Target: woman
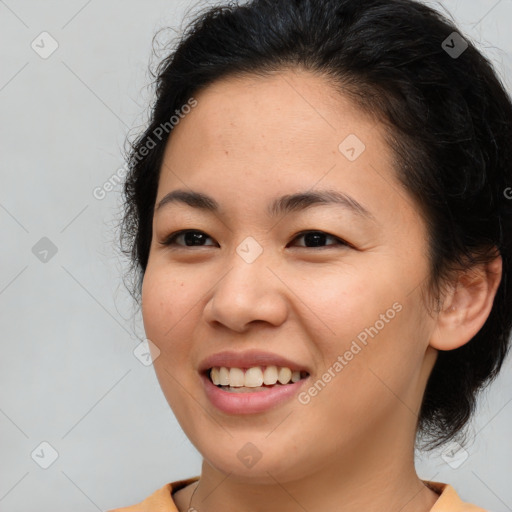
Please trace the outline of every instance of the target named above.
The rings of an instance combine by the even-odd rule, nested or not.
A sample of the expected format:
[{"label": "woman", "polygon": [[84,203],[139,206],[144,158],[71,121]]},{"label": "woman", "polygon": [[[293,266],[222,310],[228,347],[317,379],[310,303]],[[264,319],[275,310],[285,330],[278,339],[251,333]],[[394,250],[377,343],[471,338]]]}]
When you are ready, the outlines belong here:
[{"label": "woman", "polygon": [[185,433],[204,458],[200,475],[167,484],[141,503],[117,511],[313,511],[394,510],[404,512],[484,510],[463,501],[448,483],[421,481],[414,468],[414,448],[417,441],[429,449],[461,437],[473,411],[477,392],[495,377],[508,350],[512,322],[511,273],[512,201],[506,197],[512,183],[512,103],[488,61],[441,14],[410,0],[255,0],[245,4],[209,8],[194,20],[175,49],[158,67],[157,96],[149,127],[133,146],[125,189],[126,207],[122,233],[123,248],[133,258],[134,296],[141,301],[144,325],[162,391]]}]

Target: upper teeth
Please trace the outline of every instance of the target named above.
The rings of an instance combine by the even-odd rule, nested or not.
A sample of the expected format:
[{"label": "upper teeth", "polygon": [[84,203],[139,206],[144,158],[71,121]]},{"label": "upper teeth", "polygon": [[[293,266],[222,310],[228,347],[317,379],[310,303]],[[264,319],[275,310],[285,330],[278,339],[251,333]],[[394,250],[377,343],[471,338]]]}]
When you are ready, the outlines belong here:
[{"label": "upper teeth", "polygon": [[246,370],[238,368],[214,367],[211,369],[210,376],[213,383],[217,385],[236,387],[259,387],[264,384],[269,385],[274,385],[279,381],[280,384],[286,384],[290,382],[296,382],[301,379],[300,371],[293,371],[286,367],[268,366],[264,368],[257,366]]}]

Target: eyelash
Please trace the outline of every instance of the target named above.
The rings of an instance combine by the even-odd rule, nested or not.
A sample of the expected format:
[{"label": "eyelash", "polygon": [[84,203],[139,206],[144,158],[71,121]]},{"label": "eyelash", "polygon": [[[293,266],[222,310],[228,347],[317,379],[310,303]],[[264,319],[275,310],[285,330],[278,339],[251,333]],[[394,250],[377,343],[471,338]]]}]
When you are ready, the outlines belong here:
[{"label": "eyelash", "polygon": [[[321,234],[333,239],[338,243],[332,245],[316,247],[312,247],[300,246],[301,248],[310,249],[315,249],[317,250],[326,249],[329,247],[344,246],[349,247],[353,247],[352,245],[338,237],[322,231],[316,230],[310,230],[308,231],[304,231],[299,233],[294,237],[292,241],[302,237],[309,234]],[[177,238],[181,235],[188,233],[198,233],[203,234],[210,238],[207,234],[199,230],[182,230],[171,234],[164,239],[160,244],[164,246],[177,246],[185,248],[200,247],[213,247],[211,246],[193,246],[179,245],[175,242]]]}]

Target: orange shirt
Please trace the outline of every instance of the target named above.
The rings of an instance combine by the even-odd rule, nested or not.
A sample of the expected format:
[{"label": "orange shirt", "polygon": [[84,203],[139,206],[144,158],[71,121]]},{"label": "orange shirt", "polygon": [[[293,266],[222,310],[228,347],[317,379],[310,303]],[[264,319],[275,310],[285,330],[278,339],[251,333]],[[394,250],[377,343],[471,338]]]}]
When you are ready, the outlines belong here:
[{"label": "orange shirt", "polygon": [[[160,488],[140,503],[132,506],[113,509],[106,512],[179,512],[172,497],[172,493],[198,480],[199,476],[190,478],[169,483]],[[485,509],[462,501],[453,487],[447,484],[436,482],[430,482],[424,481],[440,495],[430,512],[487,512]]]}]

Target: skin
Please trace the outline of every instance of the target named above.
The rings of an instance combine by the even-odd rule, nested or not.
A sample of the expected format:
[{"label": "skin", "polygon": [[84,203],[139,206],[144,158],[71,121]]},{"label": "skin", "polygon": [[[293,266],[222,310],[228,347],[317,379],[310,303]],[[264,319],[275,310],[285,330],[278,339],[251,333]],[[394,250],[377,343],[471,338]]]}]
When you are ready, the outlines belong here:
[{"label": "skin", "polygon": [[[426,228],[417,206],[396,179],[384,126],[363,114],[322,77],[300,70],[284,70],[267,78],[249,76],[219,80],[194,96],[199,104],[175,127],[167,145],[155,204],[173,189],[200,191],[214,198],[222,208],[216,215],[181,204],[170,204],[154,213],[152,243],[142,291],[142,311],[146,335],[161,352],[153,364],[164,394],[185,433],[203,457],[201,478],[191,506],[200,512],[324,510],[341,512],[358,510],[410,512],[430,510],[439,496],[422,483],[414,469],[414,440],[421,399],[438,350],[452,349],[467,342],[479,329],[489,314],[501,270],[501,259],[462,277],[443,297],[441,312],[430,315],[419,292],[428,275]],[[358,334],[374,324],[396,302],[402,308],[306,406],[295,399],[263,413],[231,416],[216,409],[207,399],[197,368],[205,357],[223,350],[243,351],[254,348],[281,354],[310,368],[313,383],[352,345]],[[280,195],[328,188],[350,195],[371,212],[375,220],[366,220],[340,205],[318,205],[271,220],[266,214],[267,204]],[[205,232],[202,246],[188,246],[182,236],[173,247],[160,244],[170,233],[187,229]],[[337,148],[349,134],[355,134],[367,147],[355,161],[349,161]],[[248,235],[257,240],[264,252],[250,265],[235,250]],[[249,469],[236,456],[247,442],[255,444],[263,457]],[[331,234],[316,248],[296,234],[307,229]],[[180,511],[187,511],[194,483],[173,494]],[[347,241],[349,246],[337,243],[337,238]]]}]

